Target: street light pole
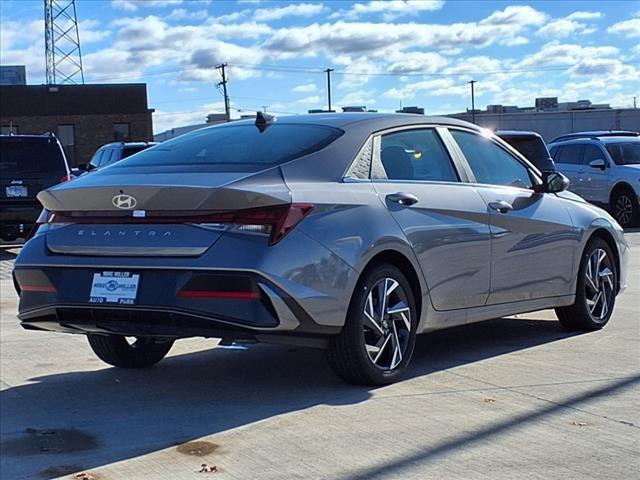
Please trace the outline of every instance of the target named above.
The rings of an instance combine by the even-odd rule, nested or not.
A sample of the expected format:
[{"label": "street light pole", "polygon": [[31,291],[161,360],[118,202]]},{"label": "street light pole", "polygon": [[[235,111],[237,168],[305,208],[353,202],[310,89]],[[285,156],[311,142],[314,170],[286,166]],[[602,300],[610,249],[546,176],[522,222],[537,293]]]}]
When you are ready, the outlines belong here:
[{"label": "street light pole", "polygon": [[475,101],[474,88],[474,84],[477,83],[475,80],[472,80],[468,82],[471,86],[471,93],[472,113],[472,123],[476,124],[475,123]]}]

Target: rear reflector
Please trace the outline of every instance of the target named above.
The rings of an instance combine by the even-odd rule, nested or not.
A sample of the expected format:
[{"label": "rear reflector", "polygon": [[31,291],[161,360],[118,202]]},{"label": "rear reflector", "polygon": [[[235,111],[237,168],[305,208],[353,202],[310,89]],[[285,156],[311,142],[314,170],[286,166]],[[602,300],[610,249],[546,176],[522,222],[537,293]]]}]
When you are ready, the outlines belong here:
[{"label": "rear reflector", "polygon": [[21,291],[26,292],[30,292],[51,293],[55,293],[57,290],[53,286],[31,285],[20,285],[20,287]]}]

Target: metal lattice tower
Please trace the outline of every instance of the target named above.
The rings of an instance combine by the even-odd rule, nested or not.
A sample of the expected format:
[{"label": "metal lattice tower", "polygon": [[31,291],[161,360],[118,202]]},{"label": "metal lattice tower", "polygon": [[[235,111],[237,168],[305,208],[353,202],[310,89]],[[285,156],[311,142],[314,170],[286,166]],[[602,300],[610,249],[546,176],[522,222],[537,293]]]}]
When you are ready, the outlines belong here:
[{"label": "metal lattice tower", "polygon": [[44,0],[46,76],[47,84],[62,84],[66,83],[75,84],[80,83],[84,84],[84,77],[75,0]]}]

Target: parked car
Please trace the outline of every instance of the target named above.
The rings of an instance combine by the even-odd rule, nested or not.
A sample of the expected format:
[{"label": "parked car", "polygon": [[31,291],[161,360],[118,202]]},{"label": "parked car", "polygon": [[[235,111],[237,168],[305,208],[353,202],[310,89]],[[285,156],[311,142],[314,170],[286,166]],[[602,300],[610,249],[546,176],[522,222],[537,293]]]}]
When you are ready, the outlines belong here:
[{"label": "parked car", "polygon": [[573,139],[583,138],[604,137],[640,137],[640,132],[621,130],[601,130],[599,131],[587,131],[570,133],[564,134],[560,136],[553,139],[550,143],[556,143],[562,141]]},{"label": "parked car", "polygon": [[10,135],[0,135],[0,220],[1,224],[0,237],[6,242],[12,242],[27,235],[36,222],[42,208],[35,195],[42,190],[70,179],[70,172],[64,152],[59,142],[53,134],[35,135]]},{"label": "parked car", "polygon": [[222,338],[225,342],[242,341],[284,342],[326,348],[329,365],[347,382],[384,385],[398,379],[410,363],[417,333],[540,309],[555,308],[560,322],[570,329],[597,330],[610,320],[618,293],[625,287],[628,247],[621,228],[609,214],[565,190],[568,180],[559,172],[546,173],[544,183],[538,170],[499,138],[485,135],[477,126],[456,119],[395,114],[355,113],[290,116],[274,120],[260,113],[255,120],[224,124],[184,134],[99,171],[40,193],[39,198],[50,215],[15,260],[14,279],[20,297],[19,316],[24,328],[85,334],[97,357],[117,367],[147,367],[163,359],[176,339],[194,336]]},{"label": "parked car", "polygon": [[632,226],[640,217],[639,201],[640,197],[640,136],[628,134],[627,135],[577,136],[550,144],[550,150],[558,169],[571,179],[570,189],[590,202],[608,209],[620,224],[624,227]]},{"label": "parked car", "polygon": [[157,144],[157,142],[113,142],[105,145],[99,148],[92,157],[88,164],[81,166],[80,170],[85,170],[89,171],[108,166]]},{"label": "parked car", "polygon": [[502,130],[496,132],[496,135],[505,141],[514,148],[532,163],[536,167],[541,171],[555,171],[555,165],[550,155],[546,145],[543,139],[538,133],[531,131]]}]

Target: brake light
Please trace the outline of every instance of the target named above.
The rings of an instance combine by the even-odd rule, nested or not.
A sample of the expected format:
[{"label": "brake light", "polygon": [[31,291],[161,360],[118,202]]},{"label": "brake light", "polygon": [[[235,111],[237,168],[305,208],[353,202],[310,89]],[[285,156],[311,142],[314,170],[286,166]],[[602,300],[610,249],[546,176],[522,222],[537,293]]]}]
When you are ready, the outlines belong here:
[{"label": "brake light", "polygon": [[240,231],[259,231],[262,227],[262,232],[271,234],[269,244],[274,245],[284,238],[303,218],[311,212],[313,205],[309,204],[298,204],[294,203],[285,206],[271,207],[260,209],[242,211],[238,211],[231,223],[235,224]]},{"label": "brake light", "polygon": [[70,180],[74,178],[72,175],[68,174],[65,175],[59,179],[59,183],[62,183]]}]

